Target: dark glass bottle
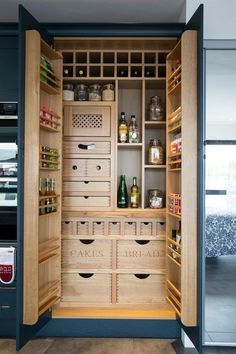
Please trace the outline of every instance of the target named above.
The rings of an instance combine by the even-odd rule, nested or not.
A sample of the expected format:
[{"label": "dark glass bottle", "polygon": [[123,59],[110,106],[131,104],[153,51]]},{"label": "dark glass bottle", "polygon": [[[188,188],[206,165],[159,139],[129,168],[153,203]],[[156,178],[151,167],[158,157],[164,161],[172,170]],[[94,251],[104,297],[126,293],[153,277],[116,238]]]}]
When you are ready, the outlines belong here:
[{"label": "dark glass bottle", "polygon": [[125,175],[121,175],[120,178],[120,182],[118,190],[117,203],[117,207],[120,208],[127,208],[128,206],[128,195],[126,183],[125,179]]}]

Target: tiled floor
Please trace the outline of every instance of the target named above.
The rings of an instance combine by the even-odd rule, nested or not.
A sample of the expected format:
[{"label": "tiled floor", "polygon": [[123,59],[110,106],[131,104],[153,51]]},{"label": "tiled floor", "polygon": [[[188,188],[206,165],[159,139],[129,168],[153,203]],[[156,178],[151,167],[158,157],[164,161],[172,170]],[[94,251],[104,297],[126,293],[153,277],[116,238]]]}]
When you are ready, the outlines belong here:
[{"label": "tiled floor", "polygon": [[[206,264],[206,335],[206,342],[221,342],[236,343],[236,275],[236,256],[224,256],[220,257],[207,259]],[[236,354],[236,348],[234,353]]]}]

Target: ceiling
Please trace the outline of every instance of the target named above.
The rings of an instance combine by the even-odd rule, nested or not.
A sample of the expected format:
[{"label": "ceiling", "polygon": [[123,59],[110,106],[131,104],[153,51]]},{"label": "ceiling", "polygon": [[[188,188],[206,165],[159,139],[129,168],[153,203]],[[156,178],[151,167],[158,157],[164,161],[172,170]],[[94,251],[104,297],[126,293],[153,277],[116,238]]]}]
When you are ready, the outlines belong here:
[{"label": "ceiling", "polygon": [[20,0],[0,0],[0,22],[17,22],[18,14],[18,4],[24,5],[29,12],[41,22],[53,22],[98,23],[136,23],[185,22],[185,4],[186,0]]}]

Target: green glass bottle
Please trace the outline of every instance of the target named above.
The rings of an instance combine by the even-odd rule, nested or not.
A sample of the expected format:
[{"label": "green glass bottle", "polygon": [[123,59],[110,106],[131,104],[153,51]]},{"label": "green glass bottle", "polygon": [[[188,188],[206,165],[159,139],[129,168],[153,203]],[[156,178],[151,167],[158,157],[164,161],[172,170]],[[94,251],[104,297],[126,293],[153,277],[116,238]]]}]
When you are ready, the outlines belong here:
[{"label": "green glass bottle", "polygon": [[120,208],[127,208],[128,206],[128,195],[126,183],[125,179],[125,175],[121,175],[120,178],[120,182],[118,190],[117,203],[117,207]]}]

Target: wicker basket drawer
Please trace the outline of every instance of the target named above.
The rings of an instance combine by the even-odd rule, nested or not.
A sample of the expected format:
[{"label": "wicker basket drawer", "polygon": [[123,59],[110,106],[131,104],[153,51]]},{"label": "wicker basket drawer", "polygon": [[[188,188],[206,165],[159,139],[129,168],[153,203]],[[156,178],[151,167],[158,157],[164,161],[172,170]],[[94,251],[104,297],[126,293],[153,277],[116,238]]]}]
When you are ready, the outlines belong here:
[{"label": "wicker basket drawer", "polygon": [[152,221],[141,221],[140,224],[140,236],[152,236],[153,234],[153,230],[154,226]]},{"label": "wicker basket drawer", "polygon": [[89,137],[94,136],[110,136],[110,132],[111,116],[111,108],[105,104],[102,106],[64,106],[64,135],[67,136]]},{"label": "wicker basket drawer", "polygon": [[68,302],[91,303],[111,303],[111,288],[112,278],[111,274],[84,273],[72,273],[65,274],[65,272],[62,276],[62,302]]},{"label": "wicker basket drawer", "polygon": [[79,235],[88,236],[89,234],[89,223],[88,221],[84,221],[80,220],[82,221],[77,221],[76,224],[76,234]]},{"label": "wicker basket drawer", "polygon": [[62,267],[69,269],[110,269],[112,262],[112,245],[111,241],[107,240],[62,240]]},{"label": "wicker basket drawer", "polygon": [[156,270],[165,269],[165,241],[129,240],[118,240],[117,243],[117,267],[120,269],[151,269]]},{"label": "wicker basket drawer", "polygon": [[103,221],[95,221],[93,222],[92,223],[92,234],[95,235],[105,235],[105,222]]},{"label": "wicker basket drawer", "polygon": [[70,158],[75,157],[79,154],[85,155],[90,154],[110,154],[111,152],[111,142],[107,141],[103,142],[97,141],[79,140],[77,141],[70,142],[68,141],[64,142],[63,146],[63,150],[64,154],[70,154]]},{"label": "wicker basket drawer", "polygon": [[158,221],[156,224],[156,235],[159,236],[165,236],[166,228],[166,222],[164,221]]},{"label": "wicker basket drawer", "polygon": [[64,159],[64,176],[67,177],[110,177],[111,172],[110,159]]},{"label": "wicker basket drawer", "polygon": [[135,221],[125,221],[124,224],[124,235],[137,235],[137,222]]},{"label": "wicker basket drawer", "polygon": [[66,209],[71,210],[73,210],[77,208],[86,208],[105,207],[110,207],[111,203],[110,197],[109,196],[99,197],[101,196],[96,197],[92,196],[70,196],[68,197],[63,197],[63,205]]},{"label": "wicker basket drawer", "polygon": [[64,182],[63,185],[63,189],[64,193],[68,192],[72,193],[77,192],[91,192],[89,193],[96,192],[110,192],[111,190],[111,183],[109,182],[89,181],[85,181],[79,182],[68,181],[70,182]]},{"label": "wicker basket drawer", "polygon": [[65,235],[72,235],[74,231],[73,227],[74,223],[73,221],[65,220],[63,221],[62,222],[62,234]]},{"label": "wicker basket drawer", "polygon": [[157,302],[163,301],[166,295],[165,275],[159,274],[134,274],[117,274],[117,302],[125,304],[128,303],[140,303],[151,304]]}]

